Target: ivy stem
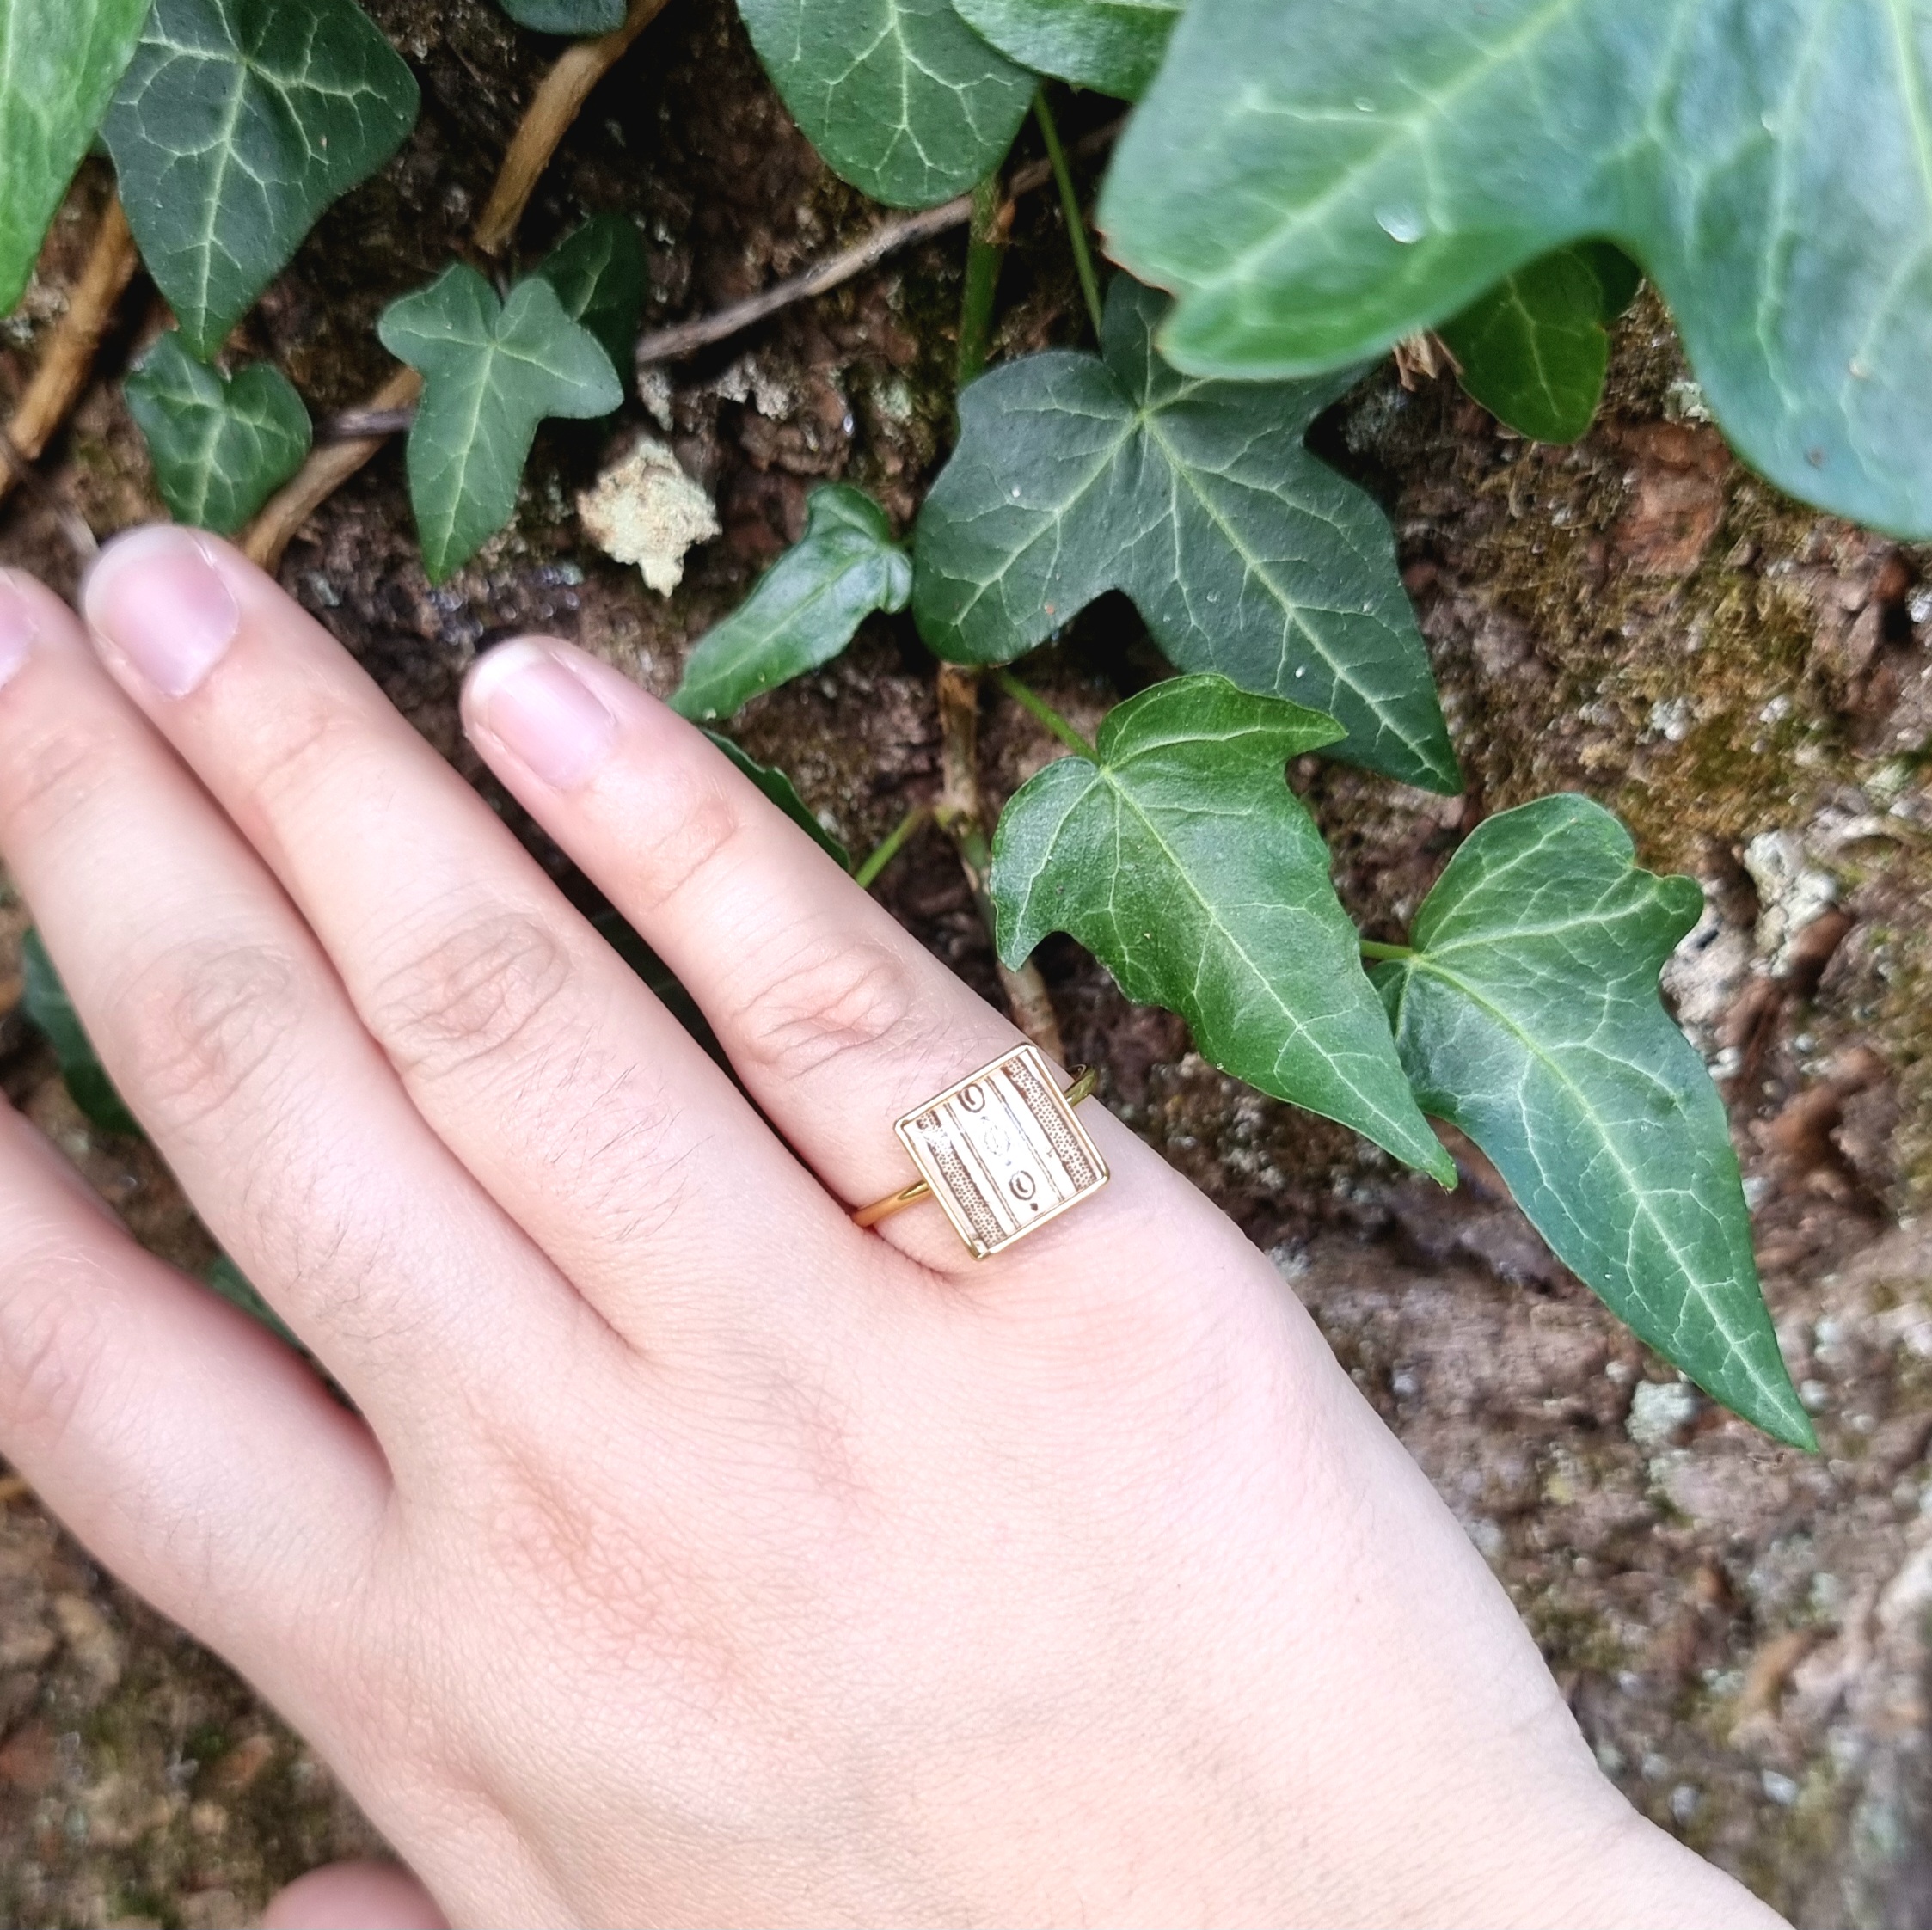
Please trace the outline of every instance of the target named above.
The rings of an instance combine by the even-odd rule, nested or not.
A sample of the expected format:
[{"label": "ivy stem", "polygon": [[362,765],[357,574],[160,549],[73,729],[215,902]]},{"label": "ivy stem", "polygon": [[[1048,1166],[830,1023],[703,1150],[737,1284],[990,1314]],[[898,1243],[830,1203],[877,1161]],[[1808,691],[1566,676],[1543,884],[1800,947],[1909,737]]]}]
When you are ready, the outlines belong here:
[{"label": "ivy stem", "polygon": [[1033,107],[1059,193],[1076,267],[1096,340],[1101,339],[1102,308],[1098,279],[1089,243],[1085,220],[1044,85],[1035,95]]},{"label": "ivy stem", "polygon": [[1065,718],[1003,665],[994,670],[994,678],[999,688],[1032,714],[1050,732],[1073,751],[1097,763],[1099,756],[1095,746]]},{"label": "ivy stem", "polygon": [[1411,947],[1361,939],[1359,943],[1361,955],[1371,960],[1389,960],[1407,959],[1415,955]]},{"label": "ivy stem", "polygon": [[973,187],[958,341],[955,383],[960,389],[983,372],[990,356],[991,325],[997,285],[1013,215],[1013,205],[1005,194],[997,167]]},{"label": "ivy stem", "polygon": [[929,807],[921,805],[907,812],[894,828],[859,866],[854,874],[854,881],[862,889],[869,889],[910,840],[924,824],[929,815]]},{"label": "ivy stem", "polygon": [[1056,1015],[1041,974],[1031,959],[1015,970],[998,958],[996,914],[986,887],[992,858],[978,774],[979,671],[942,661],[938,669],[937,692],[941,735],[941,793],[933,809],[933,818],[954,842],[977,910],[994,946],[996,967],[1015,1026],[1054,1063],[1064,1064],[1064,1053]]},{"label": "ivy stem", "polygon": [[[506,248],[549,160],[589,95],[665,5],[667,0],[631,0],[624,23],[610,34],[568,46],[542,79],[505,153],[488,199],[472,234],[475,245],[486,255],[497,256]],[[273,574],[289,542],[315,510],[383,448],[384,435],[365,435],[318,444],[293,478],[273,496],[244,532],[240,544],[251,560]],[[359,415],[390,416],[412,410],[421,393],[421,378],[415,370],[399,369],[353,413]]]}]

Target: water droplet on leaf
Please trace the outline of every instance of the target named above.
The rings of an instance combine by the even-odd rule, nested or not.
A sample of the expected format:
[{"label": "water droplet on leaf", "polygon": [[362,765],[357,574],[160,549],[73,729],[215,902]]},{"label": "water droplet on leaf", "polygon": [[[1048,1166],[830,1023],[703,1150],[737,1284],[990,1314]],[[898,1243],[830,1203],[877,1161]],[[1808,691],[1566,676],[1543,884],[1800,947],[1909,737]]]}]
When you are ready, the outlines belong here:
[{"label": "water droplet on leaf", "polygon": [[1412,207],[1402,205],[1377,210],[1376,218],[1378,225],[1395,242],[1407,245],[1419,241],[1426,232],[1426,224],[1420,214]]}]

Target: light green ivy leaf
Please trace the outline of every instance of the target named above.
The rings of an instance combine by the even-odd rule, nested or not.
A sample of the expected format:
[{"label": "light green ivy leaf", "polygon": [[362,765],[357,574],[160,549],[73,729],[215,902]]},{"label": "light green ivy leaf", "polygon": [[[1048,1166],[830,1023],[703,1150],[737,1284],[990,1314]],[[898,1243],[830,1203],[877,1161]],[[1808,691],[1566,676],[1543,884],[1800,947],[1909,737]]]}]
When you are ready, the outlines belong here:
[{"label": "light green ivy leaf", "polygon": [[310,448],[313,431],[308,412],[294,387],[279,371],[267,364],[252,364],[229,378],[189,356],[173,331],[160,336],[124,384],[131,412],[146,440],[161,493],[175,520],[228,535],[239,529],[300,465]]},{"label": "light green ivy leaf", "polygon": [[774,562],[739,609],[704,636],[694,649],[671,704],[692,720],[729,717],[751,698],[831,659],[843,650],[864,618],[874,612],[903,610],[912,591],[912,562],[895,542],[885,512],[864,493],[847,484],[821,486],[808,499],[807,529],[800,542]]},{"label": "light green ivy leaf", "polygon": [[1384,515],[1365,493],[1318,461],[1303,444],[1309,425],[1353,377],[1261,385],[1211,383],[1178,374],[1154,352],[1151,334],[1164,298],[1119,276],[1107,294],[1101,357],[1052,351],[997,367],[961,393],[960,444],[926,499],[917,529],[914,610],[923,637],[938,655],[964,663],[1007,662],[1042,641],[1106,590],[1130,596],[1163,653],[1182,669],[1218,671],[1248,690],[1285,696],[1337,718],[1346,730],[1334,753],[1412,783],[1453,793],[1460,781],[1421,639],[1398,575],[1393,536]]},{"label": "light green ivy leaf", "polygon": [[1508,426],[1532,439],[1554,444],[1572,443],[1588,432],[1601,398],[1610,352],[1608,327],[1630,303],[1641,283],[1641,271],[1621,251],[1607,243],[1587,242],[1547,255],[1524,266],[1441,327],[1439,333],[1457,363],[1459,381],[1469,394]]},{"label": "light green ivy leaf", "polygon": [[1424,1109],[1461,1127],[1497,1167],[1524,1211],[1560,1258],[1643,1339],[1718,1399],[1782,1440],[1814,1446],[1811,1425],[1792,1388],[1757,1283],[1747,1210],[1724,1108],[1701,1059],[1665,1011],[1657,988],[1660,965],[1702,914],[1702,892],[1692,879],[1656,876],[1636,867],[1629,836],[1610,812],[1582,796],[1552,796],[1486,819],[1457,852],[1414,920],[1411,954],[1373,966],[1411,1082]]},{"label": "light green ivy leaf", "polygon": [[1120,146],[1100,209],[1113,251],[1136,273],[1181,296],[1162,343],[1178,365],[1205,373],[1273,377],[1351,362],[1450,316],[1533,258],[1585,236],[1612,238],[1641,261],[1671,307],[1705,396],[1743,456],[1794,496],[1905,536],[1932,530],[1932,0],[1194,0]]},{"label": "light green ivy leaf", "polygon": [[179,320],[185,344],[206,360],[289,259],[324,210],[390,158],[414,124],[420,101],[414,77],[354,0],[154,0],[152,15],[103,129],[118,172],[120,196],[145,263]]},{"label": "light green ivy leaf", "polygon": [[389,305],[380,319],[377,334],[389,351],[423,374],[426,389],[408,440],[408,474],[427,571],[432,582],[440,582],[470,557],[514,512],[518,481],[541,420],[552,416],[593,418],[617,408],[623,393],[608,356],[592,333],[566,314],[551,284],[537,275],[524,279],[501,302],[476,270],[454,263],[433,284]]},{"label": "light green ivy leaf", "polygon": [[139,1136],[141,1128],[117,1092],[87,1035],[77,1014],[36,929],[29,928],[23,935],[21,947],[22,983],[21,1006],[27,1018],[51,1045],[71,1097],[89,1121],[112,1133]]},{"label": "light green ivy leaf", "polygon": [[838,175],[873,199],[893,206],[921,207],[941,203],[972,186],[1003,158],[1031,103],[1034,79],[966,27],[947,0],[741,0],[739,8],[759,57],[788,108],[819,155]]},{"label": "light green ivy leaf", "polygon": [[626,0],[499,0],[506,13],[518,23],[532,30],[551,34],[582,38],[598,37],[623,26],[627,12]]},{"label": "light green ivy leaf", "polygon": [[0,0],[0,315],[12,310],[26,287],[49,226],[134,52],[149,0]]},{"label": "light green ivy leaf", "polygon": [[707,729],[703,734],[775,805],[804,830],[846,871],[851,870],[851,857],[846,847],[828,830],[800,796],[790,777],[782,769],[759,763],[727,736]]},{"label": "light green ivy leaf", "polygon": [[1001,957],[1017,967],[1049,931],[1065,931],[1098,955],[1131,999],[1167,1006],[1188,1020],[1197,1048],[1216,1065],[1271,1094],[1349,1125],[1401,1160],[1453,1186],[1454,1167],[1415,1106],[1374,991],[1360,966],[1357,934],[1334,893],[1328,853],[1311,817],[1285,781],[1287,759],[1333,741],[1340,726],[1301,706],[1244,691],[1217,675],[1194,675],[1157,684],[1113,709],[1100,729],[1095,760],[1073,755],[1049,763],[1012,798],[997,827],[989,891],[996,907]]},{"label": "light green ivy leaf", "polygon": [[592,217],[564,239],[536,270],[555,288],[566,314],[588,329],[603,346],[622,382],[627,383],[635,364],[635,349],[648,282],[643,247],[633,222],[622,215],[605,213]]},{"label": "light green ivy leaf", "polygon": [[1025,67],[1125,100],[1138,100],[1156,72],[1185,0],[954,0],[959,13],[984,40]]}]

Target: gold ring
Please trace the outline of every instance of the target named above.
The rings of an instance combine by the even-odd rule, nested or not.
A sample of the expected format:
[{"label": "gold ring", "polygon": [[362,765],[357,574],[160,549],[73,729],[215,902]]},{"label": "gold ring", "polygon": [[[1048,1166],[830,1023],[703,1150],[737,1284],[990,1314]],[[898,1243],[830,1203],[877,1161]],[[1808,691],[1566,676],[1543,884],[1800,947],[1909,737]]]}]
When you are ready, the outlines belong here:
[{"label": "gold ring", "polygon": [[1075,1068],[1067,1090],[1061,1092],[1049,1063],[1037,1048],[1028,1044],[1002,1055],[898,1119],[894,1129],[921,1175],[905,1187],[851,1214],[855,1224],[864,1228],[929,1197],[936,1199],[976,1259],[1003,1251],[1106,1185],[1109,1175],[1104,1161],[1072,1110],[1095,1090],[1098,1075],[1088,1068]]}]

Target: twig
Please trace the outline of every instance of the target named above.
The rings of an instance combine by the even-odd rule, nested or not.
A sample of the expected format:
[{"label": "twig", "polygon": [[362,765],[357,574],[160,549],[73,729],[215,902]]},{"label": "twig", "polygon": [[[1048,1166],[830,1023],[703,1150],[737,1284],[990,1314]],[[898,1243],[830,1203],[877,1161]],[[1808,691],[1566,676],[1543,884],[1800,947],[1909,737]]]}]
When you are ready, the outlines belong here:
[{"label": "twig", "polygon": [[[625,23],[612,34],[568,46],[542,80],[506,150],[492,193],[472,234],[475,245],[486,254],[497,255],[507,245],[554,151],[590,94],[665,4],[665,0],[632,0]],[[241,544],[251,559],[273,573],[288,543],[313,512],[379,450],[387,437],[409,426],[421,389],[420,377],[407,368],[393,375],[364,403],[337,420],[348,425],[347,433],[324,434],[294,478],[272,498],[245,531]]]},{"label": "twig", "polygon": [[[117,303],[138,266],[138,252],[118,196],[110,194],[82,273],[39,365],[6,427],[13,452],[29,464],[42,454],[85,389],[99,346]],[[24,467],[10,463],[0,469],[0,500],[3,500],[17,481],[26,481]]]},{"label": "twig", "polygon": [[[884,223],[865,239],[814,267],[722,310],[643,334],[638,342],[635,358],[639,368],[678,358],[734,335],[787,307],[831,291],[902,249],[972,221],[974,196],[970,193],[935,207]],[[1007,185],[1009,199],[1038,190],[1053,178],[1051,163],[1040,161],[1017,171]],[[1116,138],[1123,123],[1117,121],[1082,138],[1071,151],[1083,155],[1106,148]]]},{"label": "twig", "polygon": [[667,0],[633,0],[623,24],[608,35],[570,46],[546,73],[510,142],[488,199],[473,232],[474,244],[485,254],[495,256],[507,245],[549,160],[589,95],[665,5]]},{"label": "twig", "polygon": [[1058,191],[1075,265],[1097,342],[1102,334],[1102,306],[1097,277],[1089,244],[1084,218],[1043,83],[1034,95],[1033,109],[1047,151],[1048,159]]},{"label": "twig", "polygon": [[978,774],[978,671],[943,662],[938,670],[938,703],[941,731],[941,793],[932,816],[955,846],[976,906],[995,947],[995,963],[1015,1023],[1053,1063],[1064,1064],[1064,1054],[1057,1020],[1044,980],[1031,959],[1015,970],[998,958],[996,916],[986,887],[992,861]]}]

